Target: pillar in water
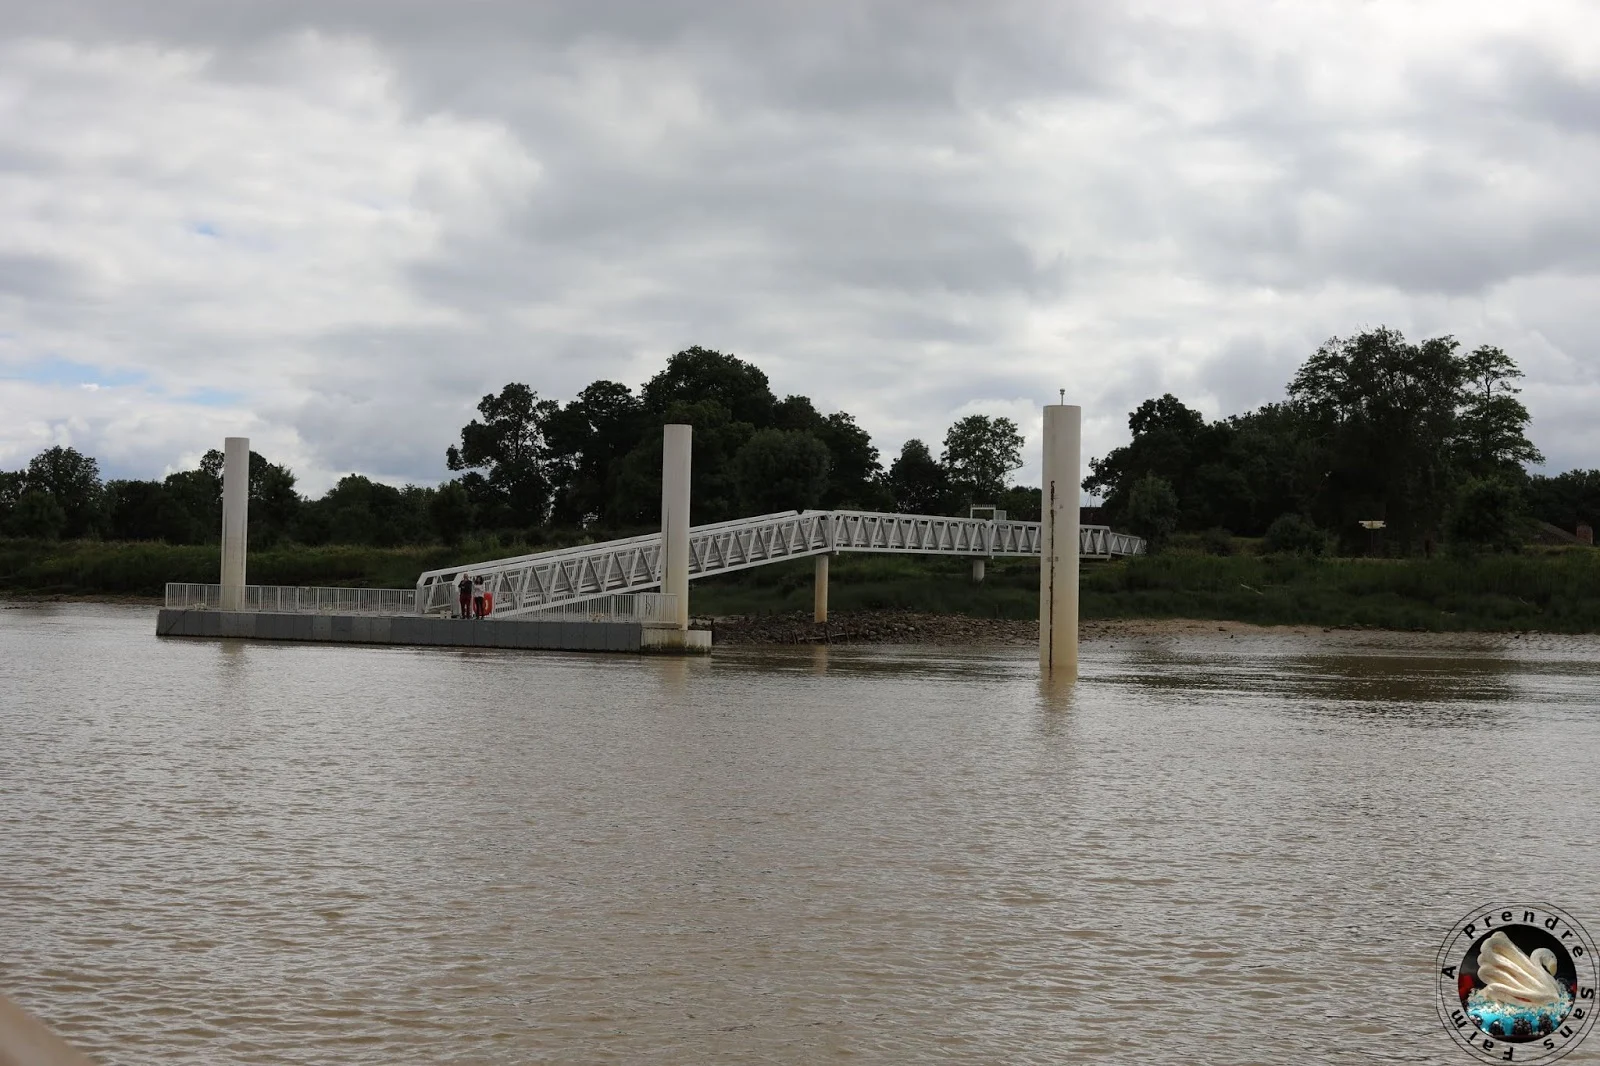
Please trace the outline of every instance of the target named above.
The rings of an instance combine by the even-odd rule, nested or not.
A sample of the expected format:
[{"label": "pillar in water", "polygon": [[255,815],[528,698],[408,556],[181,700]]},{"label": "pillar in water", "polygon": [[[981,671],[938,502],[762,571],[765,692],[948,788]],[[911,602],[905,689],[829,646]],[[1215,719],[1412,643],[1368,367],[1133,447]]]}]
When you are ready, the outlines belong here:
[{"label": "pillar in water", "polygon": [[827,554],[815,555],[814,582],[814,623],[825,623],[828,619],[829,558]]},{"label": "pillar in water", "polygon": [[223,521],[221,555],[221,609],[231,611],[243,610],[246,578],[250,451],[249,438],[228,436],[225,440],[223,475]]},{"label": "pillar in water", "polygon": [[664,427],[662,482],[662,592],[675,597],[675,621],[680,630],[687,631],[689,618],[688,581],[690,514],[690,485],[692,442],[692,426],[671,423]]},{"label": "pillar in water", "polygon": [[1079,582],[1079,499],[1081,475],[1081,407],[1049,404],[1044,410],[1040,593],[1040,659],[1042,675],[1055,680],[1073,680],[1077,677]]}]

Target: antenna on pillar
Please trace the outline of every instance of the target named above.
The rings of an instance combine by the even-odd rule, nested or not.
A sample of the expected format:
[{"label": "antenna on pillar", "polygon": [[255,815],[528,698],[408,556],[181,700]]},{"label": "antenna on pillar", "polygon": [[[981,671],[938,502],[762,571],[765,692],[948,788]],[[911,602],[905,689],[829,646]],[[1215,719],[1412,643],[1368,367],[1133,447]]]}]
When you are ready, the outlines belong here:
[{"label": "antenna on pillar", "polygon": [[1060,404],[1065,405],[1064,397],[1065,392],[1064,388],[1059,390]]}]

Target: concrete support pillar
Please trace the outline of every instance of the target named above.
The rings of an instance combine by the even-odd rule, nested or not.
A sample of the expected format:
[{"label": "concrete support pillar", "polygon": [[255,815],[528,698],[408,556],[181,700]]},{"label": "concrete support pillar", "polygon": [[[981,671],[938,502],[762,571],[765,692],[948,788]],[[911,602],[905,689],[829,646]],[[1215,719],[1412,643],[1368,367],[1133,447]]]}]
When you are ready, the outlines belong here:
[{"label": "concrete support pillar", "polygon": [[971,579],[973,583],[982,583],[985,578],[985,560],[980,558],[971,560]]},{"label": "concrete support pillar", "polygon": [[828,617],[829,554],[815,555],[814,578],[814,623],[827,623]]},{"label": "concrete support pillar", "polygon": [[231,611],[243,610],[246,576],[250,451],[249,438],[228,436],[225,440],[223,475],[223,519],[221,557],[221,609]]},{"label": "concrete support pillar", "polygon": [[1079,588],[1079,510],[1081,471],[1081,407],[1064,405],[1044,406],[1040,599],[1040,658],[1042,675],[1053,680],[1075,680],[1077,673]]},{"label": "concrete support pillar", "polygon": [[671,423],[664,427],[662,481],[662,592],[676,597],[676,623],[679,631],[687,631],[689,615],[688,577],[690,514],[690,487],[692,444],[692,426]]}]

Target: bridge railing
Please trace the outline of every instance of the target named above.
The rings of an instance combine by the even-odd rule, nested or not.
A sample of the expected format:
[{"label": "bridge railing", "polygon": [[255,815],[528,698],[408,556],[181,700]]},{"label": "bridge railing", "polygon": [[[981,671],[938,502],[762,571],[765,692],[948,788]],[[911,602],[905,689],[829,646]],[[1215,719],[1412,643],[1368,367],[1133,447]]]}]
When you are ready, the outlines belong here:
[{"label": "bridge railing", "polygon": [[[390,589],[247,585],[243,589],[240,610],[254,613],[327,614],[407,614],[416,612],[416,589]],[[165,606],[169,608],[213,610],[222,610],[222,586],[218,584],[192,583],[167,583],[165,593]]]},{"label": "bridge railing", "polygon": [[517,616],[519,620],[578,622],[586,621],[601,622],[619,621],[666,625],[676,624],[677,612],[677,597],[671,594],[657,593],[636,593],[609,596],[557,605],[539,610],[522,613]]},{"label": "bridge railing", "polygon": [[[814,510],[784,512],[692,527],[688,547],[688,577],[694,579],[787,560],[834,552],[877,552],[944,555],[979,558],[1040,556],[1042,529],[1040,523],[876,512]],[[421,613],[448,610],[457,602],[455,585],[463,573],[479,579],[494,597],[496,616],[517,616],[660,586],[662,535],[652,534],[428,571],[418,577],[416,602]],[[1088,560],[1143,553],[1144,541],[1100,526],[1080,527],[1080,555]]]}]

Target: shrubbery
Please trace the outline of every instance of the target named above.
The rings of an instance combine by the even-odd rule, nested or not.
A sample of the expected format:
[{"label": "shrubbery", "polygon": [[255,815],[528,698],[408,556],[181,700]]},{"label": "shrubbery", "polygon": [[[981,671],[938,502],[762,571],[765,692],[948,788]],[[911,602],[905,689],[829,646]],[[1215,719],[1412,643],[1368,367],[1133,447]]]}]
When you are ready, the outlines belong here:
[{"label": "shrubbery", "polygon": [[1294,554],[1316,556],[1323,554],[1327,547],[1328,536],[1303,515],[1291,512],[1281,515],[1270,524],[1263,539],[1262,550],[1264,554]]},{"label": "shrubbery", "polygon": [[1469,479],[1458,491],[1449,519],[1449,539],[1452,546],[1462,550],[1514,551],[1521,545],[1519,532],[1523,510],[1522,495],[1515,486],[1500,478]]}]

